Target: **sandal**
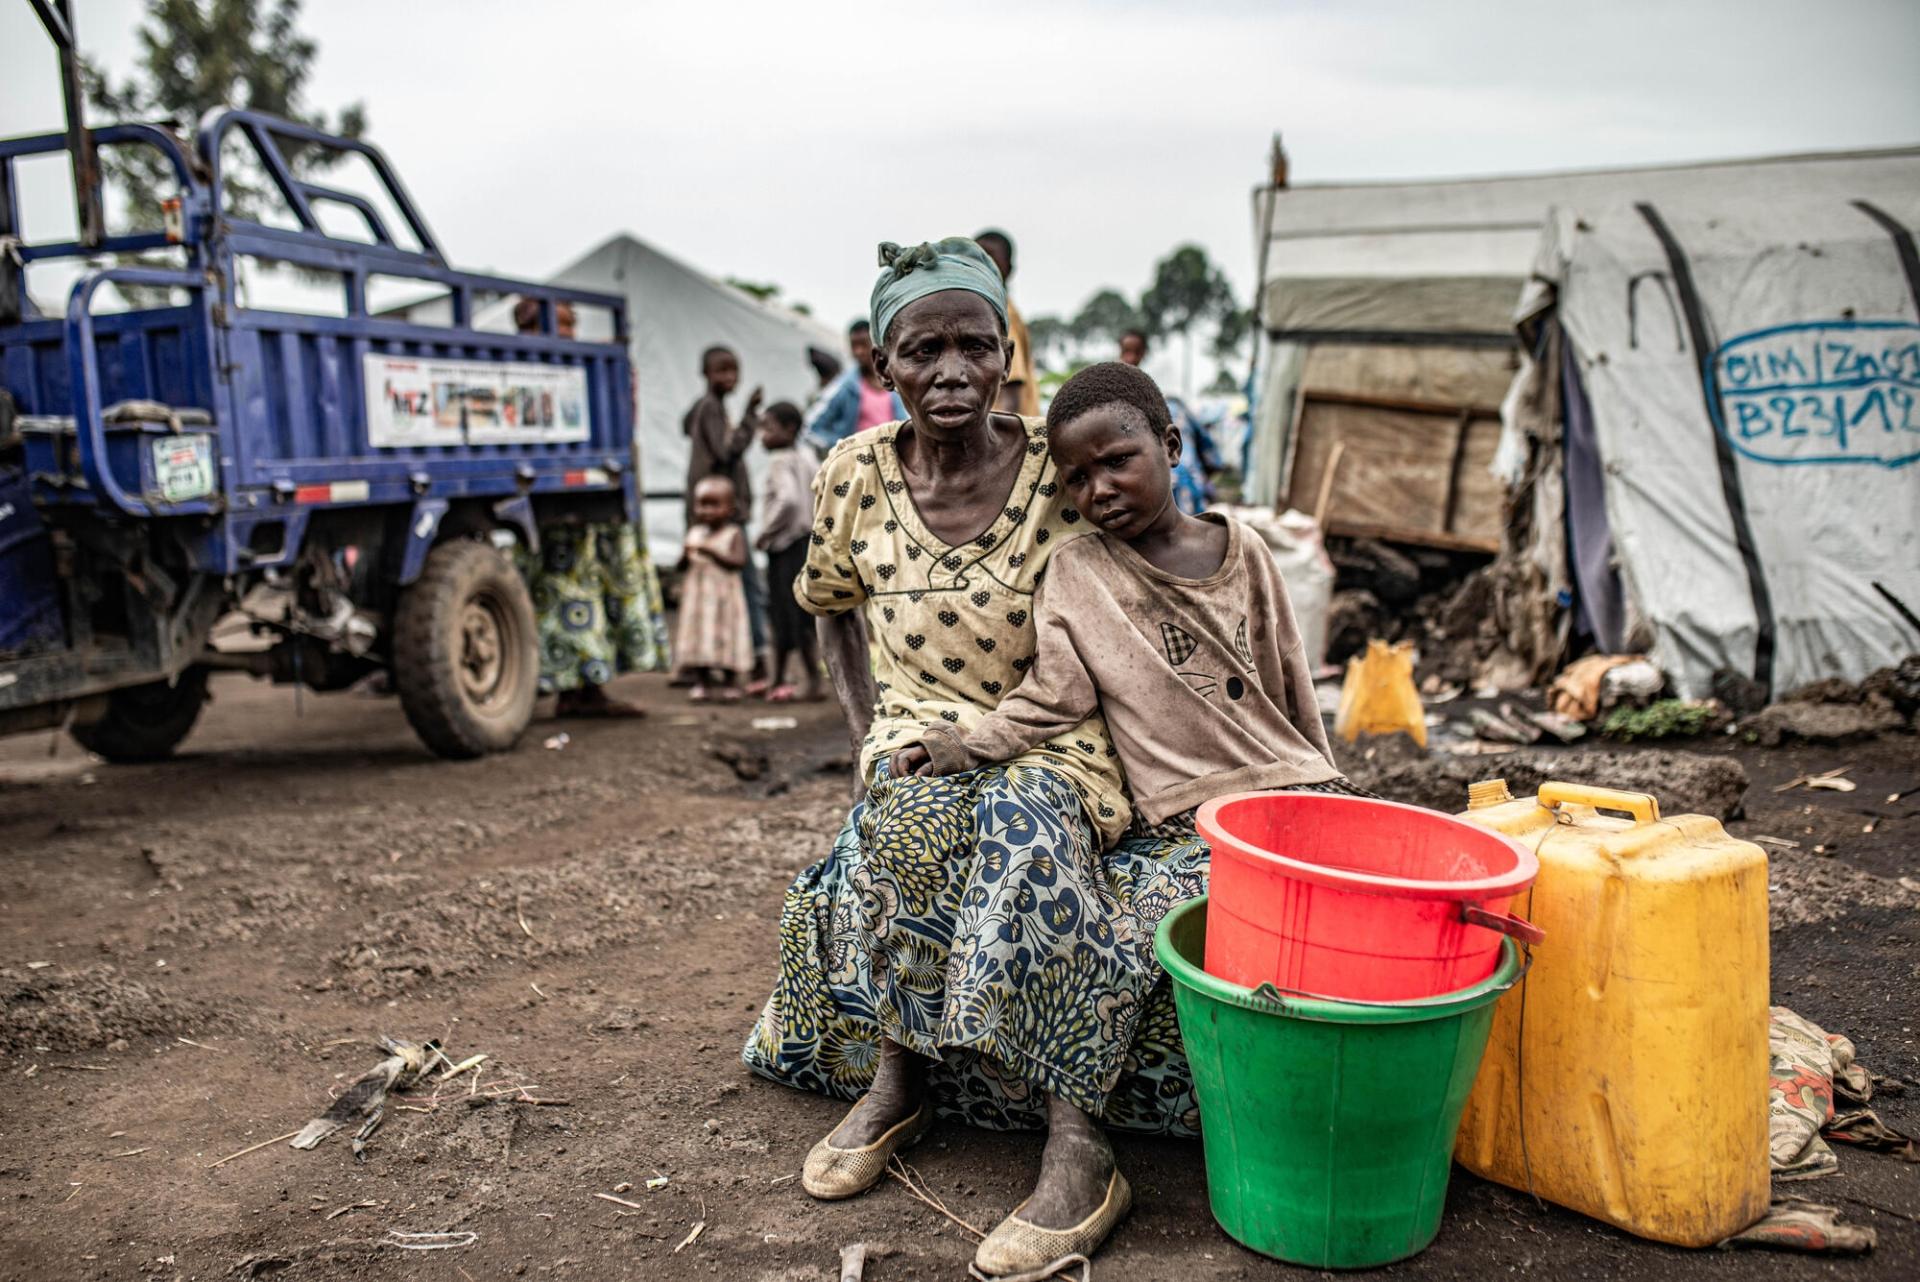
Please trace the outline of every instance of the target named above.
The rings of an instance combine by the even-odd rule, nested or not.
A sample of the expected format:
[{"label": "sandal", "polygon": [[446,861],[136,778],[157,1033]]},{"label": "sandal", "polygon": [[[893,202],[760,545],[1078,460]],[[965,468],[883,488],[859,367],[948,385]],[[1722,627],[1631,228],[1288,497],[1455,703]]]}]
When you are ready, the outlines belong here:
[{"label": "sandal", "polygon": [[702,703],[709,701],[710,695],[707,687],[703,684],[696,683],[689,692],[688,701]]},{"label": "sandal", "polygon": [[831,1134],[816,1143],[804,1162],[801,1184],[807,1193],[819,1200],[838,1200],[852,1197],[873,1187],[884,1177],[887,1164],[896,1152],[910,1146],[923,1137],[933,1121],[932,1106],[923,1103],[913,1115],[888,1130],[870,1144],[854,1149],[839,1148],[831,1143]]},{"label": "sandal", "polygon": [[1111,1177],[1103,1204],[1079,1224],[1067,1229],[1046,1229],[1021,1219],[1017,1208],[996,1226],[978,1246],[970,1272],[976,1277],[1005,1279],[1045,1277],[1066,1264],[1084,1262],[1106,1239],[1131,1208],[1131,1187],[1116,1167]]},{"label": "sandal", "polygon": [[797,693],[792,685],[782,684],[774,687],[767,692],[765,698],[768,703],[788,703],[796,701]]}]

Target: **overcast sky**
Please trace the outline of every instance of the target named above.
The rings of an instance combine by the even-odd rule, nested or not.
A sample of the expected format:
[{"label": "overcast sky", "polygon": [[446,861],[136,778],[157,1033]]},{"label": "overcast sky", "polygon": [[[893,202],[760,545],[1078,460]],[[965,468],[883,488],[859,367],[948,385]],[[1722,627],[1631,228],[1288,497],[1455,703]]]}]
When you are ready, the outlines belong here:
[{"label": "overcast sky", "polygon": [[[912,241],[1001,225],[1020,243],[1015,295],[1027,313],[1070,312],[1102,285],[1138,292],[1156,259],[1182,240],[1201,242],[1249,297],[1253,271],[1248,192],[1264,175],[1268,135],[1283,131],[1297,182],[1483,174],[1920,142],[1920,3],[1904,0],[1418,3],[1414,0],[976,0],[970,4],[660,4],[615,0],[309,0],[302,24],[321,46],[309,103],[329,109],[357,99],[456,265],[543,276],[624,229],[714,274],[777,282],[835,324],[864,311],[878,240]],[[26,3],[0,3],[0,136],[59,127],[55,60]],[[141,0],[76,0],[83,48],[121,76],[132,67]]]}]

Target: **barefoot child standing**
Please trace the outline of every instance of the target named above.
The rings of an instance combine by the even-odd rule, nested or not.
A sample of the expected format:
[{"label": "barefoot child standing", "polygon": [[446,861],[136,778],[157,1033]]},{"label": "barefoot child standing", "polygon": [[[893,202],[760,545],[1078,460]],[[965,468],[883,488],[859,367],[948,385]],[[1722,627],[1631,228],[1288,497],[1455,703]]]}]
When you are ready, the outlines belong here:
[{"label": "barefoot child standing", "polygon": [[[770,456],[761,528],[755,546],[768,554],[768,619],[774,653],[769,678],[773,685],[766,695],[769,702],[788,702],[798,697],[810,702],[819,698],[819,673],[812,622],[797,603],[795,581],[805,568],[813,517],[812,484],[821,464],[811,445],[799,439],[803,419],[796,406],[784,401],[771,405],[760,417],[760,440]],[[802,680],[799,694],[786,677],[789,655],[799,656]]]},{"label": "barefoot child standing", "polygon": [[1133,366],[1112,362],[1091,366],[1064,383],[1048,412],[1049,447],[1068,501],[1102,531],[1099,537],[1076,540],[1053,555],[1036,601],[1037,650],[1033,667],[989,716],[968,733],[945,723],[930,724],[921,743],[898,750],[891,763],[894,773],[951,774],[1015,757],[1103,709],[1132,792],[1137,826],[1192,825],[1191,810],[1214,796],[1246,790],[1295,789],[1364,794],[1347,784],[1333,758],[1312,686],[1311,672],[1285,587],[1263,543],[1249,529],[1219,514],[1188,515],[1173,502],[1172,472],[1182,444],[1164,398],[1150,377]]},{"label": "barefoot child standing", "polygon": [[718,689],[715,697],[730,702],[741,697],[737,681],[752,669],[754,660],[741,570],[748,556],[745,532],[737,520],[733,483],[725,476],[709,476],[697,482],[692,495],[694,522],[684,539],[688,569],[683,583],[674,647],[676,663],[693,684],[689,697],[699,702],[709,698],[709,682]]}]

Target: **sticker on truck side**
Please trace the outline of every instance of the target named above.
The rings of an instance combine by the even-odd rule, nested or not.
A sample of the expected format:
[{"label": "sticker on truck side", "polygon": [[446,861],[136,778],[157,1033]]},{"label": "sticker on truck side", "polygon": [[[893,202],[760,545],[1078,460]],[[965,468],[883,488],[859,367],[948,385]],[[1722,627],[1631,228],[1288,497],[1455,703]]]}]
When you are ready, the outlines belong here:
[{"label": "sticker on truck side", "polygon": [[211,436],[199,434],[161,436],[151,442],[152,492],[164,503],[177,504],[204,498],[215,492],[216,482]]},{"label": "sticker on truck side", "polygon": [[367,353],[363,358],[363,381],[369,444],[375,448],[501,444],[583,443],[591,438],[591,416],[585,368],[524,362],[489,362]]}]

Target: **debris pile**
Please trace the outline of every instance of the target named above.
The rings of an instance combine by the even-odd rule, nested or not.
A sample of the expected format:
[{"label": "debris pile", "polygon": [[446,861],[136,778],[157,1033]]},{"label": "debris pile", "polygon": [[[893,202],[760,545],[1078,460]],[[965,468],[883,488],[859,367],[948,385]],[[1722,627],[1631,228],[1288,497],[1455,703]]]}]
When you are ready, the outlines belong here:
[{"label": "debris pile", "polygon": [[[1723,822],[1742,817],[1749,779],[1745,768],[1733,758],[1663,750],[1583,750],[1576,754],[1543,749],[1515,751],[1500,758],[1497,770],[1517,797],[1533,793],[1548,780],[1597,785],[1658,796],[1666,812],[1706,814]],[[1353,783],[1394,800],[1448,812],[1463,810],[1469,784],[1488,776],[1488,764],[1471,756],[1424,755],[1401,737],[1378,741],[1365,754],[1342,752],[1344,770]]]},{"label": "debris pile", "polygon": [[1739,727],[1763,746],[1774,747],[1788,740],[1829,743],[1918,728],[1915,715],[1920,712],[1920,653],[1892,666],[1878,670],[1856,685],[1833,677],[1804,686],[1747,718]]},{"label": "debris pile", "polygon": [[196,1004],[178,999],[154,983],[129,979],[115,966],[101,964],[71,969],[59,965],[21,969],[0,968],[0,1052],[75,1052],[106,1048],[127,1040],[169,1034],[204,1022],[208,1013]]}]

